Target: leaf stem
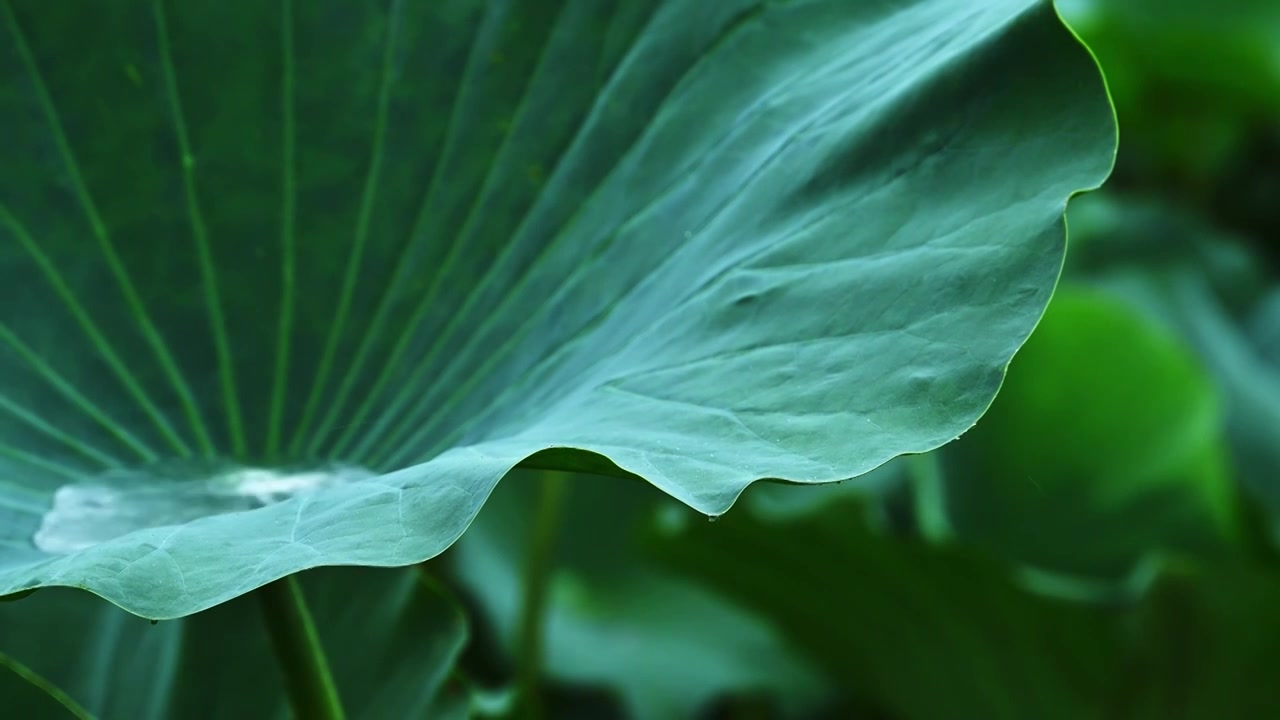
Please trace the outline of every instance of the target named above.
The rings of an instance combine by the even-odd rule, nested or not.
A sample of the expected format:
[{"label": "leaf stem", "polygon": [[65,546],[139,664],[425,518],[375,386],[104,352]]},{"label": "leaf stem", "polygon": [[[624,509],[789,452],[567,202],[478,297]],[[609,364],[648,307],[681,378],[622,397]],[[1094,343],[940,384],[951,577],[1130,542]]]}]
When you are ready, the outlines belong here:
[{"label": "leaf stem", "polygon": [[946,542],[954,536],[947,510],[945,480],[941,469],[938,450],[924,454],[908,455],[903,458],[908,476],[912,485],[912,492],[917,526],[922,536],[933,542]]},{"label": "leaf stem", "polygon": [[517,701],[522,717],[537,720],[544,716],[539,690],[542,667],[547,592],[553,566],[555,545],[567,491],[567,476],[563,473],[547,471],[539,474],[540,486],[525,568],[523,602],[518,628],[516,655],[517,663]]},{"label": "leaf stem", "polygon": [[295,715],[308,720],[343,720],[345,715],[320,642],[300,585],[295,576],[290,576],[265,586],[257,591],[267,628]]},{"label": "leaf stem", "polygon": [[71,715],[79,720],[95,720],[95,716],[79,703],[50,681],[20,662],[0,651],[0,666],[8,669],[20,678],[63,706]]}]

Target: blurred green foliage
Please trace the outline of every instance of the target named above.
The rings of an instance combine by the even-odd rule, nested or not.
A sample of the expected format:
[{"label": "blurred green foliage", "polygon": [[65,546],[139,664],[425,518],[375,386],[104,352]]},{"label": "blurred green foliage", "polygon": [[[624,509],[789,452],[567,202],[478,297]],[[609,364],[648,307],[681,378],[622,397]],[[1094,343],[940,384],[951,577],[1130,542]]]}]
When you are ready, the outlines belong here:
[{"label": "blurred green foliage", "polygon": [[1222,437],[1221,402],[1205,371],[1178,339],[1110,295],[1067,286],[1059,290],[1041,324],[1019,354],[995,403],[974,429],[944,449],[945,512],[957,537],[1044,571],[1098,581],[1118,581],[1139,571],[1150,555],[1168,549],[1208,552],[1234,535],[1233,494]]}]

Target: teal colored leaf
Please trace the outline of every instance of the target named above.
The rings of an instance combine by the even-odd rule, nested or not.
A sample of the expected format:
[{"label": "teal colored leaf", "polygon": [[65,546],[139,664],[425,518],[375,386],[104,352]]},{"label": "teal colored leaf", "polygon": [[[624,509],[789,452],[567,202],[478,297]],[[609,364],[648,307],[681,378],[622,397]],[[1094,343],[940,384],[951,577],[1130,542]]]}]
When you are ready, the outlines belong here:
[{"label": "teal colored leaf", "polygon": [[[153,625],[89,594],[61,589],[42,591],[39,601],[0,606],[0,649],[45,676],[102,720],[158,720],[177,717],[226,718],[289,718],[289,702],[263,625],[257,601],[248,596],[195,616]],[[449,679],[468,637],[466,621],[452,600],[422,581],[414,570],[324,569],[302,576],[303,585],[344,704],[352,717],[397,719],[405,717],[466,718],[469,696],[466,688]],[[6,714],[16,717],[58,717],[57,708],[47,699],[0,670],[0,691]]]},{"label": "teal colored leaf", "polygon": [[292,572],[320,565],[405,565],[439,554],[463,532],[500,478],[518,464],[640,477],[705,514],[722,514],[753,480],[830,481],[855,477],[902,453],[932,449],[960,435],[991,402],[1010,358],[1041,315],[1062,263],[1065,198],[1105,178],[1116,140],[1112,115],[1096,67],[1043,1],[806,2],[403,0],[342,6],[309,3],[113,2],[84,7],[6,0],[0,6],[0,444],[0,596],[51,584],[85,588],[145,617],[170,618],[204,610]]},{"label": "teal colored leaf", "polygon": [[956,539],[985,546],[994,553],[1037,569],[1094,581],[1119,581],[1142,569],[1153,552],[1220,550],[1236,530],[1235,496],[1225,443],[1222,401],[1209,374],[1178,338],[1119,300],[1098,291],[1066,286],[1059,290],[1039,327],[1016,357],[999,397],[974,429],[942,451],[944,478],[944,513]]},{"label": "teal colored leaf", "polygon": [[[551,680],[609,691],[635,720],[698,717],[726,695],[767,696],[788,718],[815,707],[828,693],[825,682],[808,661],[796,654],[768,621],[701,586],[656,567],[645,555],[644,535],[660,512],[678,509],[674,502],[647,486],[617,479],[581,475],[565,477],[568,496],[557,538],[544,627],[544,670]],[[500,485],[468,531],[448,553],[453,575],[476,605],[479,619],[490,624],[499,648],[508,657],[514,657],[523,601],[522,586],[537,486],[528,473],[517,472]]]}]

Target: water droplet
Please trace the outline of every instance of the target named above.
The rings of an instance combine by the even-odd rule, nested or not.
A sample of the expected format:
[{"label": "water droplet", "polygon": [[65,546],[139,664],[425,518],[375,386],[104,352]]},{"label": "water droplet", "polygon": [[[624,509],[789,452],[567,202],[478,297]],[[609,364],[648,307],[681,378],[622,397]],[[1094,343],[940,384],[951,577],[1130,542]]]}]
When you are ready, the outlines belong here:
[{"label": "water droplet", "polygon": [[708,515],[707,518],[709,522],[713,523],[717,521],[720,517],[720,515]]},{"label": "water droplet", "polygon": [[78,551],[141,529],[183,524],[203,517],[258,508],[330,486],[371,478],[374,473],[354,466],[334,464],[278,468],[249,467],[220,461],[172,461],[139,467],[116,469],[59,488],[32,541],[43,552],[63,554]]}]

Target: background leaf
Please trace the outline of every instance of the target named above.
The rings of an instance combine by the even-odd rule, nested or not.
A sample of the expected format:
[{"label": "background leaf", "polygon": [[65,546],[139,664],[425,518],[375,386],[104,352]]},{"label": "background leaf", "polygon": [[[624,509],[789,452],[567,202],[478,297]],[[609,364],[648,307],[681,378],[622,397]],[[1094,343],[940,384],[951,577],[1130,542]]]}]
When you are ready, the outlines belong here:
[{"label": "background leaf", "polygon": [[1115,673],[1121,636],[1105,618],[1107,610],[1034,595],[1017,586],[1007,566],[994,558],[959,549],[933,547],[922,541],[890,536],[872,528],[865,505],[846,498],[781,521],[770,521],[748,512],[735,513],[712,525],[683,514],[684,523],[663,524],[653,531],[653,549],[664,565],[709,586],[776,623],[789,639],[821,665],[848,706],[835,716],[903,718],[1101,718]]},{"label": "background leaf", "polygon": [[[676,507],[665,522],[651,526],[648,549],[661,565],[774,623],[793,646],[820,666],[833,684],[831,717],[968,720],[991,718],[1177,718],[1188,720],[1265,715],[1280,702],[1280,690],[1263,678],[1278,644],[1274,632],[1277,583],[1276,567],[1232,557],[1208,563],[1165,560],[1139,593],[1102,603],[1047,597],[1001,557],[964,544],[937,545],[906,534],[876,506],[846,496],[782,518],[748,509],[710,525]],[[805,495],[809,488],[792,488],[788,492]]]},{"label": "background leaf", "polygon": [[[544,627],[547,676],[555,681],[600,689],[616,695],[630,718],[697,717],[725,695],[750,693],[770,698],[788,717],[815,708],[827,693],[824,681],[803,657],[797,655],[765,620],[703,587],[662,571],[643,555],[641,541],[656,512],[675,509],[671,501],[643,484],[611,478],[577,475],[568,477],[568,503],[559,532]],[[490,625],[498,653],[511,658],[517,633],[526,552],[524,548],[533,521],[528,510],[535,502],[536,485],[530,473],[516,472],[497,489],[470,529],[447,555],[453,575],[474,601],[480,618]]]},{"label": "background leaf", "polygon": [[1266,715],[1280,704],[1280,691],[1265,679],[1265,667],[1279,649],[1275,605],[1280,599],[1280,586],[1274,568],[1230,566],[1172,573],[1155,586],[1134,626],[1133,637],[1137,649],[1122,672],[1130,681],[1124,684],[1122,699],[1115,705],[1118,716],[1137,718],[1173,718],[1185,720]]},{"label": "background leaf", "polygon": [[[1240,153],[1247,153],[1254,133],[1280,112],[1280,70],[1275,49],[1280,43],[1280,10],[1269,0],[1230,0],[1223,2],[1188,0],[1107,2],[1100,0],[1059,0],[1058,6],[1069,24],[1086,40],[1103,65],[1126,135],[1125,158],[1119,177],[1126,184],[1134,179],[1125,165],[1130,161],[1143,166],[1148,184],[1203,191],[1206,185],[1234,171]],[[1234,182],[1236,194],[1243,192],[1251,199],[1261,199],[1262,185]]]},{"label": "background leaf", "polygon": [[[1241,487],[1271,516],[1280,510],[1280,488],[1274,469],[1280,465],[1280,378],[1268,356],[1265,329],[1256,337],[1249,332],[1250,324],[1265,327],[1276,275],[1260,256],[1257,248],[1242,238],[1215,227],[1202,216],[1151,203],[1140,204],[1128,199],[1111,201],[1114,212],[1093,217],[1081,224],[1082,236],[1098,246],[1114,245],[1132,237],[1157,239],[1170,236],[1164,230],[1170,222],[1180,228],[1182,252],[1141,253],[1127,260],[1103,259],[1078,271],[1078,281],[1110,293],[1181,339],[1205,367],[1224,403],[1227,438],[1231,453],[1231,471]],[[1156,216],[1166,219],[1161,223],[1150,222]]]},{"label": "background leaf", "polygon": [[1235,500],[1224,443],[1221,403],[1208,374],[1176,337],[1117,299],[1099,292],[1070,287],[1059,290],[1037,331],[1015,358],[1001,395],[974,429],[941,452],[946,480],[944,511],[956,538],[987,547],[1019,563],[1070,576],[1115,582],[1132,575],[1152,553],[1175,551],[1221,552],[1236,532]]}]

